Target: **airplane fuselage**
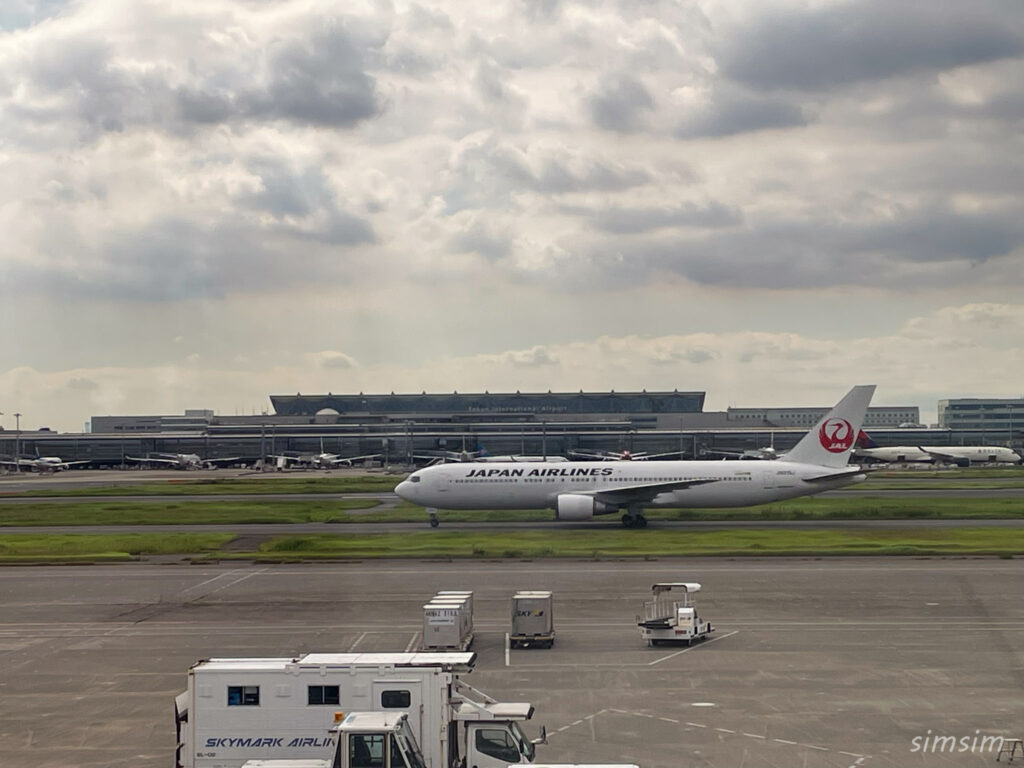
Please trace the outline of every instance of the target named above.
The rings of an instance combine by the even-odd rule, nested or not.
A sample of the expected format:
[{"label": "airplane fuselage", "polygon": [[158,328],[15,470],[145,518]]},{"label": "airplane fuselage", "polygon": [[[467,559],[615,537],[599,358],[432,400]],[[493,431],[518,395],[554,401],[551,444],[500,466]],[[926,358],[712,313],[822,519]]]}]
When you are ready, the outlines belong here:
[{"label": "airplane fuselage", "polygon": [[868,458],[880,461],[898,463],[979,463],[1006,463],[1015,464],[1021,462],[1021,456],[1009,448],[1000,446],[892,446],[873,448],[859,448],[854,451],[855,457]]},{"label": "airplane fuselage", "polygon": [[439,465],[418,470],[395,489],[399,496],[413,503],[441,509],[533,509],[556,508],[558,496],[565,494],[580,494],[593,496],[653,484],[705,481],[701,484],[657,493],[645,506],[666,508],[733,507],[755,505],[813,494],[863,481],[866,477],[851,466],[844,476],[829,480],[811,480],[830,474],[824,467],[781,461],[769,462],[677,461],[615,462],[570,462],[556,467],[527,465],[523,463],[457,464]]}]

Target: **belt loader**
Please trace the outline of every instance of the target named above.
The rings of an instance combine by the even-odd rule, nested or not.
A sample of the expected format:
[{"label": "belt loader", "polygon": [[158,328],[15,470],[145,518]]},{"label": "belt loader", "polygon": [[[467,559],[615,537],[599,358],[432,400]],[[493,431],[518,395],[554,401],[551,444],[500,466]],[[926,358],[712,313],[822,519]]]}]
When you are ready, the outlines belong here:
[{"label": "belt loader", "polygon": [[[671,583],[657,583],[652,586],[653,599],[644,604],[644,617],[637,616],[637,623],[641,630],[642,637],[652,646],[664,641],[685,641],[687,645],[705,639],[714,629],[710,623],[699,616],[696,609],[694,596],[701,588],[700,583],[688,582],[673,582]],[[671,594],[674,590],[676,595],[683,594],[680,600]]]}]

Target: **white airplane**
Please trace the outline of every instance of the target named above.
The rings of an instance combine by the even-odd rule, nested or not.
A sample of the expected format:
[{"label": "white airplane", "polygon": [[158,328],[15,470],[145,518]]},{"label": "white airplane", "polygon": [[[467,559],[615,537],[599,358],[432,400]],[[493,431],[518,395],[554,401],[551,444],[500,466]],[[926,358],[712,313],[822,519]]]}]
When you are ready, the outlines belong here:
[{"label": "white airplane", "polygon": [[575,450],[569,453],[575,458],[608,461],[645,461],[670,456],[680,456],[684,453],[680,451],[673,451],[655,454],[650,454],[646,452],[632,452],[628,450],[624,450],[620,452],[610,451],[605,451],[591,452]]},{"label": "white airplane", "polygon": [[75,466],[91,464],[91,460],[65,461],[56,456],[42,457],[9,459],[0,460],[0,465],[11,466],[29,471],[52,472],[60,471]]},{"label": "white airplane", "polygon": [[900,446],[878,447],[872,438],[864,431],[859,431],[853,456],[874,461],[889,463],[946,463],[966,467],[974,463],[992,463],[1017,464],[1022,463],[1022,457],[1012,449],[1002,446]]},{"label": "white airplane", "polygon": [[867,471],[847,464],[875,386],[855,386],[792,450],[779,460],[760,462],[682,461],[611,462],[577,462],[556,467],[531,467],[516,463],[474,464],[443,464],[417,470],[396,487],[397,494],[404,500],[426,506],[431,526],[438,526],[438,509],[555,509],[557,520],[587,520],[597,515],[621,513],[624,527],[645,527],[644,507],[685,508],[750,506],[819,493],[863,481]]},{"label": "white airplane", "polygon": [[414,454],[412,458],[430,461],[432,465],[451,462],[565,462],[570,460],[564,456],[552,455],[529,455],[525,454],[503,455],[492,455],[484,449],[472,452],[466,451],[440,451],[421,454]]},{"label": "white airplane", "polygon": [[734,451],[722,449],[706,449],[702,451],[702,455],[719,455],[726,459],[755,460],[773,460],[777,459],[781,456],[774,447],[765,447],[738,451]]},{"label": "white airplane", "polygon": [[344,465],[350,467],[356,462],[365,461],[376,458],[382,454],[371,454],[359,456],[344,456],[322,452],[318,454],[293,454],[271,455],[267,458],[273,459],[277,469],[286,469],[292,465],[308,466],[317,469],[330,469]]},{"label": "white airplane", "polygon": [[124,456],[126,461],[138,463],[162,465],[174,469],[190,470],[207,469],[215,469],[222,465],[226,465],[238,463],[245,461],[244,457],[212,458],[202,458],[196,454],[166,453],[156,453],[141,457]]}]

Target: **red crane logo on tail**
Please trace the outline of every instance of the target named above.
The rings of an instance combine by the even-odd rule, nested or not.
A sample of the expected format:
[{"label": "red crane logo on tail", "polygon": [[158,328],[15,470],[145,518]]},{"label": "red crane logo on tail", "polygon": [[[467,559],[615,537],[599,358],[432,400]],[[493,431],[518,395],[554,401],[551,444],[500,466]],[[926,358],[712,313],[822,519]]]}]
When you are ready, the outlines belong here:
[{"label": "red crane logo on tail", "polygon": [[850,423],[844,419],[838,418],[832,418],[825,421],[820,428],[819,433],[820,445],[831,453],[843,453],[852,447],[855,435]]}]

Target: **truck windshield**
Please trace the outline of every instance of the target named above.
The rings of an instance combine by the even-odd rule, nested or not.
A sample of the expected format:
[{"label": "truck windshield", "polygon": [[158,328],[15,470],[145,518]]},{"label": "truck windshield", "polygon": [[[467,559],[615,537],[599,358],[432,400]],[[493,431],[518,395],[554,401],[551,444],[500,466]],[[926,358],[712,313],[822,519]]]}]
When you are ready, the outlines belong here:
[{"label": "truck windshield", "polygon": [[510,723],[512,732],[516,737],[520,744],[522,754],[527,758],[527,762],[533,762],[535,755],[535,746],[530,739],[528,739],[516,721]]}]

